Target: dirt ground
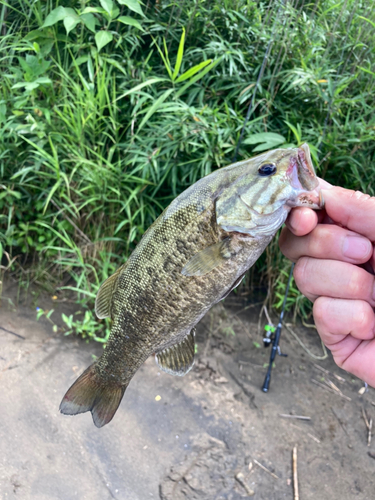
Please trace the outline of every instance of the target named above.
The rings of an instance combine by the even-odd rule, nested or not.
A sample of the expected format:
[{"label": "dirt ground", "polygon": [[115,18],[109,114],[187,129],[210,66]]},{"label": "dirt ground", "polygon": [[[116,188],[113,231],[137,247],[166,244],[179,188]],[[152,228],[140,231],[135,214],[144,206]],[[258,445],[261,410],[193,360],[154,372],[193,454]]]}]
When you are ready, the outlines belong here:
[{"label": "dirt ground", "polygon": [[[152,357],[143,365],[132,381],[113,422],[99,430],[93,425],[90,413],[68,418],[58,412],[59,403],[67,388],[92,360],[92,355],[100,355],[102,346],[72,336],[66,337],[60,327],[56,334],[47,320],[36,321],[35,306],[55,310],[51,318],[62,327],[61,312],[69,313],[71,307],[67,302],[53,303],[51,298],[36,294],[32,300],[16,300],[17,286],[13,284],[4,290],[0,311],[0,450],[0,499],[68,500],[73,499],[164,500],[235,500],[246,498],[270,500],[293,499],[292,449],[297,448],[299,499],[304,500],[374,499],[375,440],[368,446],[368,434],[363,413],[375,420],[375,389],[370,389],[361,395],[362,382],[336,367],[330,356],[322,362],[311,358],[284,327],[281,346],[288,357],[277,357],[268,394],[261,391],[270,351],[262,347],[262,335],[257,332],[259,308],[244,309],[245,303],[232,296],[214,308],[198,326],[197,338],[198,350],[196,363],[192,371],[183,378],[171,376],[159,371]],[[292,327],[307,348],[317,355],[322,355],[320,343],[314,329]],[[310,417],[310,420],[282,417],[281,414]],[[342,392],[327,388],[330,382]]]}]

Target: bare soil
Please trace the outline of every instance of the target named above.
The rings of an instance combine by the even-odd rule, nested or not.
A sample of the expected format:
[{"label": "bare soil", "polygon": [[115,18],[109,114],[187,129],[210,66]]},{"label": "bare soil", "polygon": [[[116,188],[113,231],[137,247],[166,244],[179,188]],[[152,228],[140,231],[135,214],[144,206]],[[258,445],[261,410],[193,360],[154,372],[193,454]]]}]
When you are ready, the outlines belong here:
[{"label": "bare soil", "polygon": [[[197,336],[198,352],[194,369],[185,377],[173,377],[160,371],[151,357],[134,377],[113,422],[99,430],[93,424],[89,413],[69,418],[58,413],[59,403],[67,388],[92,360],[92,355],[99,356],[103,347],[72,336],[66,337],[62,329],[61,312],[69,313],[73,306],[66,302],[57,303],[42,294],[16,302],[17,286],[12,284],[4,291],[0,309],[0,444],[0,499],[51,500],[89,499],[146,500],[151,498],[163,500],[236,500],[246,498],[270,500],[293,499],[292,449],[297,448],[299,499],[304,500],[374,499],[375,438],[368,447],[368,435],[364,415],[375,420],[375,389],[359,394],[363,383],[335,366],[330,355],[323,361],[312,359],[284,327],[281,346],[288,357],[277,357],[268,394],[261,391],[270,352],[262,347],[262,334],[258,332],[259,308],[244,309],[245,304],[233,295],[213,309],[199,324]],[[309,350],[317,356],[322,356],[322,348],[315,330],[293,326],[294,330]],[[51,318],[60,326],[56,334],[46,319],[36,322],[35,306],[55,310]],[[282,417],[281,414],[310,417],[310,420]]]}]

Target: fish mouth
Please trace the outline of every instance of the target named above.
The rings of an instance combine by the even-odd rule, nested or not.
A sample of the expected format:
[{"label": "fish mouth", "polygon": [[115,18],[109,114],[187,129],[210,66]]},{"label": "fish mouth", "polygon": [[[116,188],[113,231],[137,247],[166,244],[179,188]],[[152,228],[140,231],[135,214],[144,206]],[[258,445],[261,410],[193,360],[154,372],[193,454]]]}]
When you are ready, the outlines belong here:
[{"label": "fish mouth", "polygon": [[291,185],[300,192],[292,206],[307,206],[313,209],[322,209],[324,206],[324,200],[312,162],[309,147],[305,142],[297,150],[297,154],[292,156],[289,167],[287,172]]}]

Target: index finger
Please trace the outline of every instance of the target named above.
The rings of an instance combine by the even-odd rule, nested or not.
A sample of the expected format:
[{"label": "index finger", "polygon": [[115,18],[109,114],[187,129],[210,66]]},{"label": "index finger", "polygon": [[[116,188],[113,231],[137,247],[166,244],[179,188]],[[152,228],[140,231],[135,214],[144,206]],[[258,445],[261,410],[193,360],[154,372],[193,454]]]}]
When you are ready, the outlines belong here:
[{"label": "index finger", "polygon": [[346,189],[341,187],[336,186],[324,191],[325,209],[329,217],[335,222],[366,237],[372,241],[375,241],[375,198],[361,192]]}]

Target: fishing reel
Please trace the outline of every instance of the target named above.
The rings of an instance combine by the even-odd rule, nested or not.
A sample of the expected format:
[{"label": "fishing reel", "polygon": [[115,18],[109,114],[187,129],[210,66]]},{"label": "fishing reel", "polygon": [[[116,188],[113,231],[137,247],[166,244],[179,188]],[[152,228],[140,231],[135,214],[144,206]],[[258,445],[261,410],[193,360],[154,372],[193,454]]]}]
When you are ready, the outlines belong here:
[{"label": "fishing reel", "polygon": [[[266,332],[264,337],[263,338],[263,344],[265,348],[269,347],[270,345],[274,343],[276,336],[276,332],[277,328],[272,324],[266,324],[264,328],[265,332]],[[282,353],[280,347],[277,342],[276,348],[278,356],[287,357],[288,355],[284,353]]]},{"label": "fishing reel", "polygon": [[270,346],[274,337],[274,332],[275,334],[276,328],[273,324],[266,324],[264,328],[265,332],[265,336],[263,338],[263,344],[266,348]]}]

